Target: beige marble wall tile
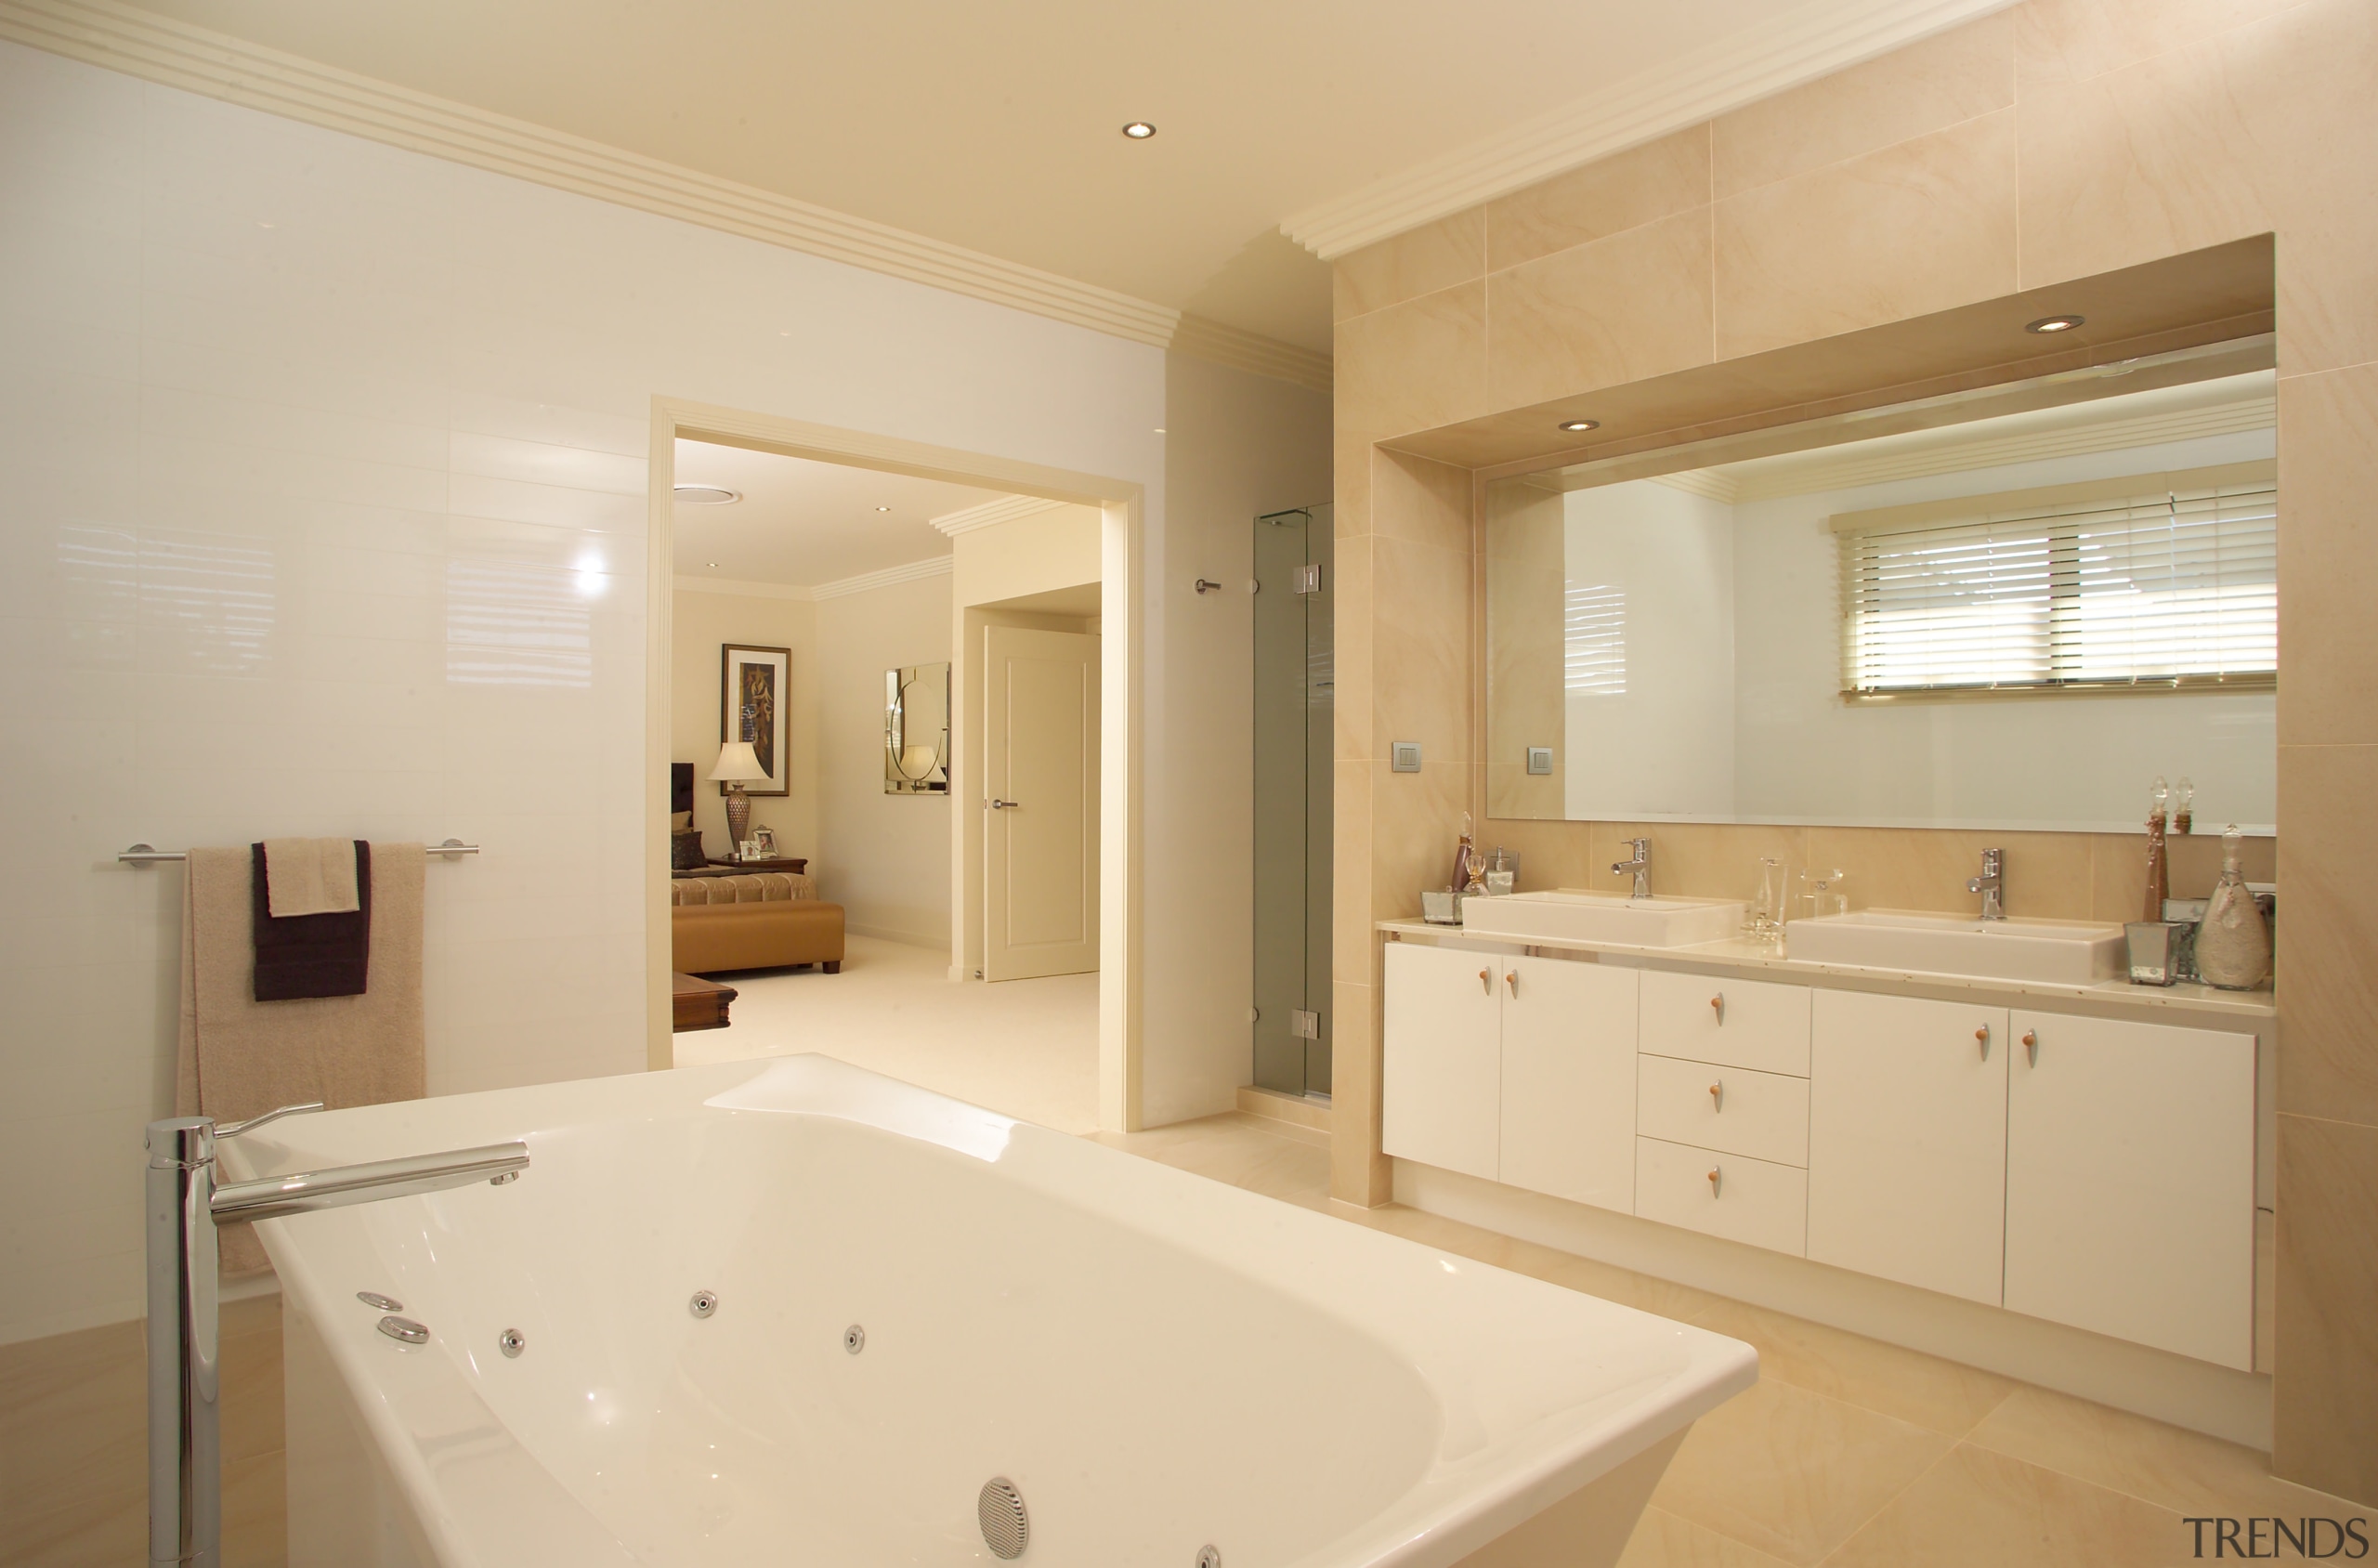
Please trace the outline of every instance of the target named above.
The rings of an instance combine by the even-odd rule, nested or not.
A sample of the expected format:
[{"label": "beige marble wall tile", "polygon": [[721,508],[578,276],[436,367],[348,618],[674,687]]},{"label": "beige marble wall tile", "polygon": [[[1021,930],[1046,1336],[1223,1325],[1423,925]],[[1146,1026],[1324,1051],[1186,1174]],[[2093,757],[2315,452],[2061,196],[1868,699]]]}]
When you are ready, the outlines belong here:
[{"label": "beige marble wall tile", "polygon": [[2378,76],[2378,10],[2360,0],[2307,0],[2303,4],[2191,45],[2085,80],[2025,91],[2021,111],[2021,282],[2027,289],[2264,232],[2280,235],[2279,329],[2281,371],[2300,373],[2378,360],[2378,202],[2368,193],[2378,154],[2367,133],[2367,84]]},{"label": "beige marble wall tile", "polygon": [[1377,785],[1375,772],[1382,765],[1369,761],[1339,759],[1333,763],[1332,972],[1334,977],[1366,982],[1377,935],[1372,926],[1372,803]]},{"label": "beige marble wall tile", "polygon": [[1365,535],[1336,540],[1332,565],[1337,578],[1333,588],[1334,755],[1339,762],[1384,757],[1384,748],[1376,737],[1374,707],[1376,621],[1374,574],[1374,537]]},{"label": "beige marble wall tile", "polygon": [[1372,636],[1374,748],[1381,757],[1394,741],[1419,741],[1427,766],[1471,762],[1470,612],[1471,555],[1381,535],[1373,540]]},{"label": "beige marble wall tile", "polygon": [[1338,1032],[1332,1057],[1333,1092],[1329,1196],[1339,1201],[1366,1208],[1388,1202],[1392,1195],[1392,1170],[1387,1156],[1380,1153],[1380,1039],[1375,1008],[1376,987],[1340,978],[1332,983],[1333,1016]]},{"label": "beige marble wall tile", "polygon": [[140,1489],[146,1478],[145,1353],[140,1323],[127,1322],[0,1347],[0,1519],[28,1518],[36,1512],[73,1508]]},{"label": "beige marble wall tile", "polygon": [[1448,887],[1468,800],[1470,769],[1465,765],[1427,763],[1418,774],[1395,774],[1382,767],[1376,772],[1373,803],[1373,886],[1370,916],[1373,921],[1419,918],[1421,891]]},{"label": "beige marble wall tile", "polygon": [[2332,1510],[2336,1499],[2273,1477],[2268,1456],[2250,1448],[2040,1388],[2020,1385],[1973,1431],[1968,1443],[2125,1494],[2183,1515],[2222,1514],[2298,1517]]},{"label": "beige marble wall tile", "polygon": [[1720,359],[1747,355],[2014,293],[2017,274],[2016,111],[2008,110],[1729,198],[1716,204],[1717,348]]},{"label": "beige marble wall tile", "polygon": [[1998,847],[2005,851],[2006,905],[2009,914],[2032,918],[2083,920],[2092,918],[2092,834],[1871,829],[1812,828],[1808,830],[1810,862],[1846,870],[1845,889],[1851,907],[1976,913],[1979,897],[1966,891],[1966,882],[1979,874],[1982,848]]},{"label": "beige marble wall tile", "polygon": [[1339,427],[1374,440],[1454,423],[1487,412],[1485,363],[1485,285],[1483,280],[1433,293],[1338,323],[1333,338],[1335,406]]},{"label": "beige marble wall tile", "polygon": [[1779,856],[1789,869],[1809,862],[1810,830],[1789,826],[1597,821],[1591,825],[1590,881],[1579,885],[1599,890],[1626,890],[1632,882],[1611,873],[1609,866],[1628,857],[1627,840],[1645,836],[1653,840],[1654,890],[1681,895],[1748,899],[1757,893],[1760,856]]},{"label": "beige marble wall tile", "polygon": [[1497,408],[1522,406],[1707,364],[1714,355],[1710,210],[1699,207],[1491,275],[1488,281],[1490,398]]},{"label": "beige marble wall tile", "polygon": [[2274,1378],[2274,1471],[2289,1481],[2378,1507],[2378,1231],[2370,1218],[2378,1205],[2378,1128],[2281,1115],[2279,1127],[2277,1321]]},{"label": "beige marble wall tile", "polygon": [[1704,124],[1551,177],[1486,204],[1487,268],[1498,270],[1615,234],[1707,203],[1711,198],[1710,127]]},{"label": "beige marble wall tile", "polygon": [[[2378,1126],[2378,973],[2372,973],[2371,955],[2378,952],[2378,909],[2371,907],[2371,889],[2378,883],[2378,746],[2281,747],[2280,754],[2280,811],[2287,830],[2280,843],[2277,874],[2281,895],[2278,930],[2287,1036],[2279,1061],[2279,1104],[2284,1112]],[[2378,1188],[2367,1194],[2371,1212],[2378,1212]]]},{"label": "beige marble wall tile", "polygon": [[2011,107],[2015,100],[2014,19],[2003,11],[1719,117],[1712,125],[1712,190],[1720,199]]},{"label": "beige marble wall tile", "polygon": [[[1558,817],[1563,811],[1565,785],[1565,570],[1561,494],[1517,484],[1489,488],[1482,533],[1489,624],[1485,634],[1486,775],[1483,781],[1484,810],[1494,817]],[[1554,766],[1548,775],[1527,773],[1526,751],[1536,746],[1551,748]]]},{"label": "beige marble wall tile", "polygon": [[1472,549],[1471,477],[1470,470],[1386,449],[1376,449],[1372,464],[1372,532],[1465,555]]},{"label": "beige marble wall tile", "polygon": [[1509,848],[1522,859],[1518,885],[1523,890],[1541,890],[1588,885],[1594,869],[1590,824],[1554,819],[1528,820],[1491,817],[1480,826],[1481,841],[1490,848],[1499,845]]},{"label": "beige marble wall tile", "polygon": [[1794,1564],[1815,1564],[1950,1449],[1953,1441],[1940,1433],[1770,1379],[1734,1398],[1697,1422],[1653,1497],[1656,1507]]},{"label": "beige marble wall tile", "polygon": [[2082,80],[2140,62],[2289,7],[2299,0],[2030,0],[2011,12],[2019,86],[2024,93]]},{"label": "beige marble wall tile", "polygon": [[1470,208],[1341,256],[1333,267],[1334,316],[1341,320],[1479,278],[1485,270],[1485,215],[1483,207]]},{"label": "beige marble wall tile", "polygon": [[[2092,891],[2088,919],[2123,922],[2145,918],[2146,836],[2142,833],[2091,835]],[[2167,840],[2169,895],[2182,898],[2208,896],[2219,876],[2222,857],[2219,824],[2201,822],[2192,836]],[[2249,882],[2270,882],[2277,878],[2278,840],[2267,837],[2243,840],[2242,868]]]},{"label": "beige marble wall tile", "polygon": [[1333,531],[1339,539],[1370,532],[1371,465],[1375,450],[1368,438],[1352,428],[1342,412],[1334,416],[1333,449]]},{"label": "beige marble wall tile", "polygon": [[2163,1568],[2189,1560],[2192,1535],[2181,1516],[2130,1496],[1969,1444],[1962,1444],[1897,1497],[1832,1558],[1826,1568],[2007,1568],[2013,1564],[2087,1564],[2091,1568]]},{"label": "beige marble wall tile", "polygon": [[[2309,745],[2378,742],[2378,543],[2371,521],[2373,498],[2378,498],[2378,363],[2283,379],[2279,387],[2280,522],[2279,534],[2281,647],[2291,654],[2279,697],[2280,743]],[[2378,291],[2370,305],[2378,312]]]}]

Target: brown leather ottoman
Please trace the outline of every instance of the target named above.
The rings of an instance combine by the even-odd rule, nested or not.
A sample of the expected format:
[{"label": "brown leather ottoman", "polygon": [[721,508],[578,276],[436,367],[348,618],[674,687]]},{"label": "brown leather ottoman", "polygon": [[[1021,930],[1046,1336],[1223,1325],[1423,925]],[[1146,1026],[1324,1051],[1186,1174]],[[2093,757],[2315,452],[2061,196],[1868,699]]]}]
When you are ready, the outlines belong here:
[{"label": "brown leather ottoman", "polygon": [[844,911],[841,906],[809,899],[755,903],[682,905],[673,908],[673,969],[691,974],[817,963],[829,973],[838,973],[844,954]]}]

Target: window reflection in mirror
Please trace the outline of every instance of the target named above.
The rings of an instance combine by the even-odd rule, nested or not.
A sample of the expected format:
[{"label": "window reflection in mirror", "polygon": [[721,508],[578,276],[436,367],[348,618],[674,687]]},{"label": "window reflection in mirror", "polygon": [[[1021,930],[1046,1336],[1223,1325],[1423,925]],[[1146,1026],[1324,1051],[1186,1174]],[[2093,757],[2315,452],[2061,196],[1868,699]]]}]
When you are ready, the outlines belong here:
[{"label": "window reflection in mirror", "polygon": [[[2200,821],[2268,832],[2275,821],[2276,490],[2273,377],[2268,338],[2256,338],[1812,423],[1500,479],[1487,487],[1489,812],[1499,817],[2136,831],[2156,775],[2194,780]],[[1529,750],[1548,748],[1553,770],[1528,771]]]},{"label": "window reflection in mirror", "polygon": [[895,794],[947,793],[949,721],[948,711],[949,663],[944,661],[887,671],[884,727],[884,792]]}]

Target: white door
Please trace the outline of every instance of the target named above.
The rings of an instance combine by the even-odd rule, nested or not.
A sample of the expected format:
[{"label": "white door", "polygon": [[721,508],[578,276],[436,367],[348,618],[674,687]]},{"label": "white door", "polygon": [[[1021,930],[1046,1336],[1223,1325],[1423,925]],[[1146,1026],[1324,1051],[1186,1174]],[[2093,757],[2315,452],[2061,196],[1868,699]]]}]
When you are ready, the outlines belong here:
[{"label": "white door", "polygon": [[2005,1228],[2008,1015],[2006,1010],[1897,997],[1819,990],[1813,1000],[1806,1256],[1820,1261],[1993,1304],[2001,1302]]},{"label": "white door", "polygon": [[1494,965],[1501,995],[1500,1181],[1553,1196],[1632,1213],[1634,1199],[1638,970],[1597,963],[1505,957]]},{"label": "white door", "polygon": [[2010,1309],[2241,1369],[2251,1369],[2254,1330],[2255,1037],[2250,1035],[2017,1012],[2011,1017],[2005,1305]]},{"label": "white door", "polygon": [[985,628],[985,776],[981,785],[985,827],[985,979],[992,981],[1095,971],[1098,966],[1100,640],[1096,635],[993,626]]},{"label": "white door", "polygon": [[1491,1180],[1497,1179],[1500,1099],[1499,961],[1496,955],[1405,943],[1389,944],[1384,953],[1382,1147],[1387,1154]]}]

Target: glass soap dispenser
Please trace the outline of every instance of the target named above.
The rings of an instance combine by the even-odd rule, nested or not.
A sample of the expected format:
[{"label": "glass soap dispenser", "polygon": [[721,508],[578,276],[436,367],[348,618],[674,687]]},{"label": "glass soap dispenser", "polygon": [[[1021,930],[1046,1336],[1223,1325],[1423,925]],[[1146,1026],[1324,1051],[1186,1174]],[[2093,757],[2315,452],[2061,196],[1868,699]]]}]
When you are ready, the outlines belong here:
[{"label": "glass soap dispenser", "polygon": [[2271,971],[2272,945],[2269,930],[2254,896],[2245,882],[2241,869],[2241,834],[2234,823],[2223,833],[2223,872],[2210,897],[2196,938],[2195,958],[2201,978],[2218,988],[2244,990],[2258,987]]}]

